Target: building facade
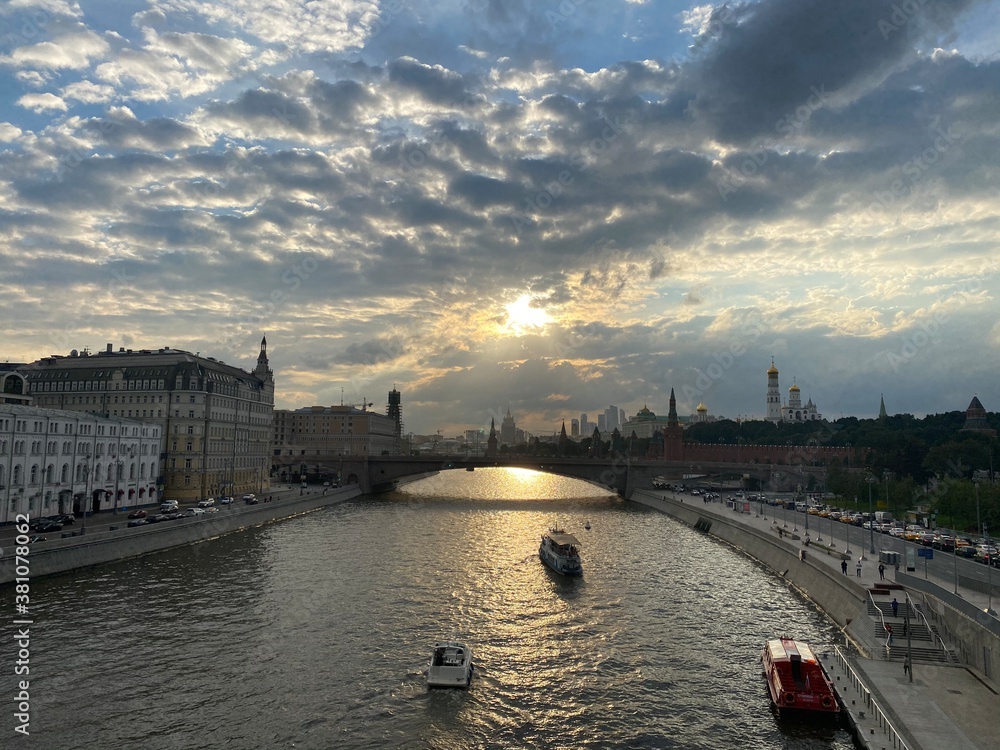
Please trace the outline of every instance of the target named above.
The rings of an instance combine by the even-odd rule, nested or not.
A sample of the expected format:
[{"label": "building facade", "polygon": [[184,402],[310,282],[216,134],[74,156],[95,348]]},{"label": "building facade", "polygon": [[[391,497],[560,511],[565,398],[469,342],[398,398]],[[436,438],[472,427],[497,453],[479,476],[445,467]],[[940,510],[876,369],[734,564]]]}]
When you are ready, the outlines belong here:
[{"label": "building facade", "polygon": [[301,474],[310,475],[316,474],[333,475],[339,472],[337,459],[348,456],[399,455],[400,443],[397,428],[399,423],[395,417],[348,405],[328,406],[315,406],[292,410],[275,410],[272,465],[277,474],[292,478]]},{"label": "building facade", "polygon": [[273,426],[274,380],[268,363],[266,339],[262,339],[255,369],[251,373],[213,358],[173,349],[114,351],[110,343],[102,353],[72,352],[67,356],[53,355],[23,367],[36,406],[97,414],[109,418],[128,418],[152,422],[160,426],[160,489],[164,499],[194,500],[204,497],[262,491],[268,488]]},{"label": "building facade", "polygon": [[0,404],[10,404],[31,405],[32,401],[25,375],[20,371],[24,364],[0,363]]},{"label": "building facade", "polygon": [[0,408],[0,496],[3,502],[3,522],[11,522],[21,513],[34,517],[61,514],[116,510],[159,500],[157,480],[160,476],[161,426],[154,421],[102,416],[71,410],[60,410],[4,403]]}]

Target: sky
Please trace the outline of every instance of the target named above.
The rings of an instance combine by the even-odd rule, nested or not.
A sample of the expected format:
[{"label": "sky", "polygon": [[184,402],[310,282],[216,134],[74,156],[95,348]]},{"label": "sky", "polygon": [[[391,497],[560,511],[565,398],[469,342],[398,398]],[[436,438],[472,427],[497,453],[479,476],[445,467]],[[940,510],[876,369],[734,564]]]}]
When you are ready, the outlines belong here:
[{"label": "sky", "polygon": [[876,416],[881,395],[890,414],[963,411],[976,393],[988,411],[1000,410],[1000,252],[1000,18],[994,3],[972,0],[776,0],[708,5],[650,0],[402,0],[346,2],[319,0],[9,0],[0,9],[0,361],[25,361],[84,349],[176,347],[251,369],[265,334],[279,408],[370,402],[382,412],[391,388],[401,391],[405,431],[452,435],[512,412],[519,426],[541,435],[614,404],[633,414],[644,406],[663,415],[672,387],[682,416],[703,402],[713,416],[763,417],[768,370],[773,356],[783,393],[795,382],[826,418]]}]

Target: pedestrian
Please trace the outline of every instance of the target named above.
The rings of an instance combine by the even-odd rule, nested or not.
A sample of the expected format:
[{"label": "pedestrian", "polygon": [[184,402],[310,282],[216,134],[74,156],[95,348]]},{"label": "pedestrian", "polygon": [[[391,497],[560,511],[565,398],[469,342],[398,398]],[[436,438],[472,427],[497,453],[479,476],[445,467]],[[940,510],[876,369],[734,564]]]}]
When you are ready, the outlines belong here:
[{"label": "pedestrian", "polygon": [[860,557],[857,562],[856,569],[856,573],[857,577],[861,577],[862,573],[862,561]]},{"label": "pedestrian", "polygon": [[842,572],[846,577],[848,568],[848,564],[846,559],[842,559],[841,568],[842,566]]},{"label": "pedestrian", "polygon": [[891,604],[892,612],[894,617],[898,617],[898,604],[897,600],[893,597]]},{"label": "pedestrian", "polygon": [[884,564],[880,562],[878,569],[880,580],[884,580],[885,578],[884,574],[885,570],[885,568]]},{"label": "pedestrian", "polygon": [[887,641],[889,646],[891,646],[893,642],[893,633],[891,625],[886,625],[885,628],[888,634],[888,638]]}]

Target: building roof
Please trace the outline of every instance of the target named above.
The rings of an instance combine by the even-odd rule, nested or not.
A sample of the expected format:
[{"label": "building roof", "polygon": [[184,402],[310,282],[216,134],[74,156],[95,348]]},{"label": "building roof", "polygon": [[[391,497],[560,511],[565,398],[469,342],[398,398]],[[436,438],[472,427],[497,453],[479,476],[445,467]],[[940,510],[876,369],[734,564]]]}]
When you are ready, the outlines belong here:
[{"label": "building roof", "polygon": [[72,351],[70,355],[51,355],[24,366],[22,370],[31,382],[68,378],[71,372],[83,379],[99,380],[111,378],[116,371],[122,370],[125,379],[146,378],[168,379],[181,374],[203,376],[209,381],[226,383],[245,382],[250,384],[263,382],[257,375],[217,359],[167,347],[155,350],[128,350],[121,348],[115,353],[109,345],[107,350],[95,353]]},{"label": "building roof", "polygon": [[73,420],[78,420],[87,418],[112,422],[129,422],[135,425],[160,426],[162,419],[149,419],[106,416],[100,412],[58,409],[29,405],[5,403],[0,403],[0,413],[9,413],[26,417],[44,417]]}]

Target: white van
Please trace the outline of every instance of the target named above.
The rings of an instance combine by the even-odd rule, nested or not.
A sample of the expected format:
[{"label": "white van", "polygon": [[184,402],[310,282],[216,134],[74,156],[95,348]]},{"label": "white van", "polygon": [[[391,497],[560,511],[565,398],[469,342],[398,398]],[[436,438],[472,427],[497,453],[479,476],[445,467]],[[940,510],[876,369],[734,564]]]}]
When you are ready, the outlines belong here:
[{"label": "white van", "polygon": [[169,512],[178,510],[179,508],[178,502],[174,500],[162,502],[159,510],[162,512]]}]

